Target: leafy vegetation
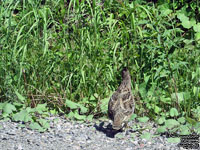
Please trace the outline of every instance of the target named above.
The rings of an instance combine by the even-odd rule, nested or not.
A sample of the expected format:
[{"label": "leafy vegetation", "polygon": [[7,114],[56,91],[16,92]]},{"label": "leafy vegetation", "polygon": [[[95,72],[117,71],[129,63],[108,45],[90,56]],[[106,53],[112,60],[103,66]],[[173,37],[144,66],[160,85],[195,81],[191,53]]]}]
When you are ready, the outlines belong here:
[{"label": "leafy vegetation", "polygon": [[[48,128],[48,123],[36,116],[35,113],[44,114],[48,112],[64,112],[68,118],[72,117],[81,120],[90,120],[94,117],[100,117],[106,115],[107,109],[107,104],[110,94],[115,90],[119,83],[120,79],[120,71],[123,66],[128,66],[133,79],[133,85],[135,94],[138,98],[136,109],[136,114],[141,117],[140,120],[145,121],[149,118],[158,122],[162,127],[159,132],[166,131],[165,125],[172,127],[177,127],[181,130],[185,124],[177,120],[181,118],[185,119],[187,123],[192,124],[200,132],[200,126],[198,122],[200,118],[200,112],[199,108],[200,102],[200,43],[199,2],[186,0],[176,1],[159,1],[155,2],[140,0],[133,1],[107,0],[103,1],[97,0],[90,1],[86,0],[72,0],[66,2],[62,0],[21,1],[8,0],[0,2],[0,99],[1,103],[0,108],[3,118],[9,117],[16,121],[32,122],[31,127],[39,129],[41,131]],[[144,136],[150,138],[148,134]]]}]

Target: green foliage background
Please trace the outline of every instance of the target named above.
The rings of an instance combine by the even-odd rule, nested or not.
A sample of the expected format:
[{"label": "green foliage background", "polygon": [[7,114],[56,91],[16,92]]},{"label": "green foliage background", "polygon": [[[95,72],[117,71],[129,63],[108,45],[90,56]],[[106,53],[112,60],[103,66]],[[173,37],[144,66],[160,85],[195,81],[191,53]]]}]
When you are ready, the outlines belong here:
[{"label": "green foliage background", "polygon": [[68,113],[74,108],[79,108],[79,105],[69,107],[66,103],[66,99],[82,105],[88,109],[82,112],[88,115],[96,115],[104,113],[107,108],[101,105],[106,103],[111,93],[116,89],[120,82],[120,73],[123,66],[128,66],[132,77],[133,91],[140,99],[137,103],[136,113],[142,116],[146,115],[154,119],[160,116],[170,117],[175,117],[179,115],[188,116],[195,119],[200,120],[200,112],[198,108],[200,104],[200,94],[199,90],[200,84],[200,50],[200,25],[199,21],[200,15],[199,2],[183,0],[181,1],[156,1],[156,2],[140,0],[136,1],[96,0],[73,0],[69,1],[59,0],[41,0],[43,1],[25,0],[18,1],[12,0],[0,1],[0,102],[6,102],[13,103],[21,99],[27,108],[29,106],[34,107],[41,103],[47,103],[50,108],[64,111]]}]

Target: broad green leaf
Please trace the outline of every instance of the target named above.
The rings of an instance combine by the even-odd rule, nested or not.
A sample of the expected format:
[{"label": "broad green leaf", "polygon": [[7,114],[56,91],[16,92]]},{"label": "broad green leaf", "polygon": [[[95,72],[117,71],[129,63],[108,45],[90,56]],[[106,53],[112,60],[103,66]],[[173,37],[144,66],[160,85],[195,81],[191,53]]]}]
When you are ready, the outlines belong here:
[{"label": "broad green leaf", "polygon": [[20,102],[24,103],[25,99],[25,97],[23,97],[20,93],[19,94],[16,90],[15,93],[20,101]]},{"label": "broad green leaf", "polygon": [[88,121],[92,121],[93,117],[93,115],[88,115],[87,118]]},{"label": "broad green leaf", "polygon": [[42,127],[46,129],[49,129],[50,127],[50,125],[48,121],[44,119],[40,119],[38,120]]},{"label": "broad green leaf", "polygon": [[71,109],[77,109],[78,108],[77,103],[74,102],[67,99],[66,99],[65,103],[67,107],[69,107]]},{"label": "broad green leaf", "polygon": [[88,109],[80,104],[77,105],[81,108],[80,109],[81,113],[85,113],[89,110]]},{"label": "broad green leaf", "polygon": [[72,111],[68,114],[67,115],[68,118],[73,118],[74,117],[74,113]]},{"label": "broad green leaf", "polygon": [[3,107],[3,113],[6,114],[10,114],[14,111],[16,111],[16,110],[15,106],[9,103],[5,103],[5,105]]},{"label": "broad green leaf", "polygon": [[167,104],[171,104],[171,98],[167,97],[168,98],[161,96],[160,99],[163,103]]},{"label": "broad green leaf", "polygon": [[78,120],[86,120],[86,115],[80,115],[76,112],[74,115],[74,117]]},{"label": "broad green leaf", "polygon": [[151,138],[151,133],[147,132],[146,132],[142,134],[141,137],[143,139],[150,140]]},{"label": "broad green leaf", "polygon": [[165,121],[166,120],[165,117],[162,117],[158,119],[158,124],[163,124]]},{"label": "broad green leaf", "polygon": [[169,119],[165,121],[165,126],[169,129],[171,129],[175,127],[180,125],[180,123],[174,119]]},{"label": "broad green leaf", "polygon": [[13,115],[13,120],[18,121],[24,121],[25,122],[32,121],[32,119],[28,112],[25,110],[21,110],[21,111]]},{"label": "broad green leaf", "polygon": [[186,125],[181,125],[179,129],[180,129],[180,135],[189,135],[191,133],[189,127]]},{"label": "broad green leaf", "polygon": [[0,109],[1,111],[6,103],[0,103]]},{"label": "broad green leaf", "polygon": [[177,99],[176,96],[178,97],[178,100],[180,104],[184,99],[183,93],[182,92],[180,93],[172,93],[171,95],[172,99],[176,99],[175,100]]},{"label": "broad green leaf", "polygon": [[184,13],[179,13],[177,16],[178,20],[179,18],[181,22],[188,21],[190,19],[186,16],[185,15]]},{"label": "broad green leaf", "polygon": [[166,9],[166,8],[162,10],[161,11],[161,15],[164,16],[168,16],[171,12],[172,14],[172,10],[170,9]]},{"label": "broad green leaf", "polygon": [[187,122],[193,125],[194,125],[198,122],[192,118],[188,117],[186,117]]},{"label": "broad green leaf", "polygon": [[187,29],[191,28],[192,26],[191,22],[188,20],[186,20],[182,22],[182,26]]},{"label": "broad green leaf", "polygon": [[195,40],[198,41],[200,40],[200,32],[196,32],[198,33],[195,33]]},{"label": "broad green leaf", "polygon": [[178,138],[169,138],[166,140],[170,143],[180,143],[180,138],[176,137]]},{"label": "broad green leaf", "polygon": [[189,91],[184,91],[186,92],[183,92],[184,99],[187,100],[191,99],[192,98]]},{"label": "broad green leaf", "polygon": [[132,114],[129,120],[130,121],[134,120],[137,116],[136,114]]},{"label": "broad green leaf", "polygon": [[97,99],[98,95],[97,92],[96,94],[95,92],[94,95]]},{"label": "broad green leaf", "polygon": [[159,133],[163,133],[167,131],[166,126],[161,126],[157,128],[156,132]]},{"label": "broad green leaf", "polygon": [[199,32],[200,34],[200,23],[198,23],[194,25],[193,28],[195,32]]},{"label": "broad green leaf", "polygon": [[24,124],[18,124],[18,127],[21,128],[26,128],[26,125]]},{"label": "broad green leaf", "polygon": [[182,124],[186,123],[185,122],[185,117],[180,117],[179,119],[178,117],[178,122]]},{"label": "broad green leaf", "polygon": [[144,123],[148,121],[150,119],[148,117],[144,116],[145,117],[136,118],[140,121],[138,122],[143,122]]},{"label": "broad green leaf", "polygon": [[162,109],[159,107],[155,105],[154,108],[154,112],[158,114],[159,114],[159,113]]},{"label": "broad green leaf", "polygon": [[18,109],[26,106],[25,105],[24,103],[14,102],[13,105]]},{"label": "broad green leaf", "polygon": [[199,90],[199,88],[195,86],[193,88],[193,94],[196,95],[198,94]]},{"label": "broad green leaf", "polygon": [[56,115],[58,113],[56,109],[51,109],[50,112],[52,115]]},{"label": "broad green leaf", "polygon": [[145,97],[147,92],[146,89],[146,83],[144,81],[143,83],[139,85],[139,91],[142,97],[144,98]]},{"label": "broad green leaf", "polygon": [[42,128],[39,124],[40,123],[34,122],[30,124],[29,127],[33,130],[37,130],[41,132],[43,132],[47,129]]},{"label": "broad green leaf", "polygon": [[195,132],[198,134],[200,134],[200,122],[198,122],[195,126]]},{"label": "broad green leaf", "polygon": [[35,112],[35,108],[27,107],[26,110],[29,114],[30,113]]},{"label": "broad green leaf", "polygon": [[90,98],[91,101],[92,99],[92,101],[97,99],[92,95]]},{"label": "broad green leaf", "polygon": [[108,106],[109,98],[105,98],[100,101],[100,106],[101,110],[103,113],[107,113],[108,109]]},{"label": "broad green leaf", "polygon": [[67,107],[71,108],[72,109],[76,109],[80,108],[81,112],[81,113],[85,113],[89,110],[88,109],[80,104],[74,102],[66,99],[65,103]]},{"label": "broad green leaf", "polygon": [[193,26],[193,28],[196,24],[196,19],[195,18],[191,18],[190,21],[191,26]]},{"label": "broad green leaf", "polygon": [[38,104],[36,108],[35,107],[35,111],[36,111],[41,114],[45,111],[47,111],[48,110],[46,106],[48,104],[45,103],[43,104]]},{"label": "broad green leaf", "polygon": [[176,108],[171,108],[170,111],[170,116],[172,117],[180,115],[179,114]]},{"label": "broad green leaf", "polygon": [[149,80],[150,76],[151,75],[146,76],[145,74],[144,76],[144,80],[146,84]]}]

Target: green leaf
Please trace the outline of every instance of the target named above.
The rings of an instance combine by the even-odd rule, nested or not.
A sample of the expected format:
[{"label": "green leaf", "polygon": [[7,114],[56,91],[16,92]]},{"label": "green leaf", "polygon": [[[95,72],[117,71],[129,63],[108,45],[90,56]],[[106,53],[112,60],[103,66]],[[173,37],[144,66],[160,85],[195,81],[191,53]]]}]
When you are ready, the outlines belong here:
[{"label": "green leaf", "polygon": [[88,109],[80,104],[77,105],[81,108],[80,109],[81,113],[85,113],[89,110]]},{"label": "green leaf", "polygon": [[46,102],[45,104],[38,104],[36,108],[35,106],[35,111],[41,114],[46,111],[48,110],[46,106],[47,106]]},{"label": "green leaf", "polygon": [[76,109],[80,108],[81,112],[81,113],[85,113],[89,110],[88,109],[80,104],[74,102],[66,99],[65,103],[67,107],[69,107],[71,109]]},{"label": "green leaf", "polygon": [[77,109],[78,107],[77,103],[74,102],[67,99],[66,99],[65,103],[67,107],[69,107],[71,109]]},{"label": "green leaf", "polygon": [[137,116],[136,114],[132,114],[129,120],[130,121],[134,120]]},{"label": "green leaf", "polygon": [[188,20],[184,20],[186,21],[182,22],[182,26],[187,29],[190,29],[192,26],[190,21]]},{"label": "green leaf", "polygon": [[150,140],[151,138],[151,133],[147,132],[146,132],[142,134],[141,137],[143,139]]},{"label": "green leaf", "polygon": [[171,129],[181,124],[177,121],[173,119],[169,119],[165,121],[165,126],[169,129]]},{"label": "green leaf", "polygon": [[40,123],[34,122],[30,124],[29,127],[33,130],[37,130],[41,132],[43,132],[47,129],[42,128],[39,124]]},{"label": "green leaf", "polygon": [[86,120],[86,115],[80,115],[76,112],[75,111],[74,117],[78,120]]},{"label": "green leaf", "polygon": [[163,103],[167,104],[171,104],[171,98],[167,97],[168,98],[161,96],[160,99]]},{"label": "green leaf", "polygon": [[148,117],[144,116],[145,117],[136,118],[140,121],[138,122],[143,122],[144,123],[148,121],[150,119]]},{"label": "green leaf", "polygon": [[179,129],[180,129],[180,135],[189,135],[191,133],[189,127],[186,125],[181,125]]},{"label": "green leaf", "polygon": [[163,124],[165,121],[166,120],[165,117],[162,117],[158,119],[158,124]]},{"label": "green leaf", "polygon": [[194,125],[198,122],[197,121],[189,117],[186,117],[187,122],[193,125]]},{"label": "green leaf", "polygon": [[50,127],[50,125],[48,121],[44,119],[40,119],[38,120],[42,127],[46,129],[49,129]]},{"label": "green leaf", "polygon": [[88,115],[87,118],[88,121],[92,121],[94,116],[95,115]]},{"label": "green leaf", "polygon": [[195,130],[197,134],[200,134],[200,127],[198,128],[195,129]]},{"label": "green leaf", "polygon": [[159,113],[162,109],[159,107],[155,105],[154,108],[154,112],[158,114],[159,114]]},{"label": "green leaf", "polygon": [[186,14],[180,13],[177,15],[178,20],[179,18],[181,22],[188,21],[190,19],[186,16],[184,15]]},{"label": "green leaf", "polygon": [[145,73],[144,78],[144,80],[146,84],[148,83],[150,76],[149,74],[147,77]]},{"label": "green leaf", "polygon": [[97,99],[93,96],[93,95],[90,97],[90,101],[93,101]]},{"label": "green leaf", "polygon": [[0,103],[0,110],[3,110],[3,106],[4,107],[6,103]]},{"label": "green leaf", "polygon": [[163,133],[167,131],[166,126],[161,126],[157,128],[156,132],[159,133]]},{"label": "green leaf", "polygon": [[178,100],[180,104],[184,99],[183,93],[181,92],[179,93],[172,93],[171,95],[172,99],[176,99],[175,100],[177,99],[176,96],[178,97]]},{"label": "green leaf", "polygon": [[167,8],[168,9],[164,8],[166,9],[161,10],[161,15],[163,16],[167,16],[172,13],[172,10]]},{"label": "green leaf", "polygon": [[199,32],[200,34],[200,23],[198,23],[194,25],[193,28],[195,32]]},{"label": "green leaf", "polygon": [[25,110],[21,110],[21,111],[13,115],[13,120],[18,121],[24,121],[25,122],[32,121],[32,119],[28,112]]},{"label": "green leaf", "polygon": [[14,111],[16,111],[16,110],[15,106],[9,103],[5,103],[3,107],[3,113],[6,114],[10,114]]},{"label": "green leaf", "polygon": [[105,98],[101,100],[100,103],[101,112],[106,113],[107,113],[108,109],[108,106],[109,98]]},{"label": "green leaf", "polygon": [[177,15],[178,19],[180,19],[182,23],[182,26],[187,29],[191,28],[193,23],[194,22],[190,22],[188,17],[183,14],[184,13],[180,13]]},{"label": "green leaf", "polygon": [[198,41],[200,40],[200,32],[196,33],[195,34],[195,40]]},{"label": "green leaf", "polygon": [[180,138],[176,137],[178,138],[169,138],[166,140],[170,143],[180,143]]},{"label": "green leaf", "polygon": [[145,97],[147,92],[146,89],[146,83],[144,81],[143,83],[139,85],[139,91],[142,97],[144,98]]},{"label": "green leaf", "polygon": [[25,99],[25,97],[24,97],[19,93],[17,92],[19,91],[15,91],[15,93],[20,101],[20,102],[24,103]]},{"label": "green leaf", "polygon": [[50,112],[52,115],[56,115],[58,113],[56,109],[51,109]]},{"label": "green leaf", "polygon": [[170,116],[172,117],[180,115],[179,114],[176,108],[171,108],[170,111]]},{"label": "green leaf", "polygon": [[94,97],[96,97],[97,99],[98,95],[97,93],[96,93],[94,93]]},{"label": "green leaf", "polygon": [[178,122],[182,124],[186,123],[185,122],[185,117],[180,117],[179,119],[178,117]]},{"label": "green leaf", "polygon": [[69,118],[73,118],[74,117],[74,113],[72,111],[66,116]]}]

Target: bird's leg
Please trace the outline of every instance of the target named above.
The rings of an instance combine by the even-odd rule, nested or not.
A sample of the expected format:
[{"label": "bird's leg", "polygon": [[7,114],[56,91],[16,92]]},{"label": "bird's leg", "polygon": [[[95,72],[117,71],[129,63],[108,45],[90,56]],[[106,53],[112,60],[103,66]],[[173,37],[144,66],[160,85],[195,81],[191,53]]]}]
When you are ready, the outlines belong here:
[{"label": "bird's leg", "polygon": [[130,128],[130,126],[128,126],[128,122],[127,120],[124,124],[123,129],[124,132],[125,130],[125,135],[128,135],[128,132]]}]

